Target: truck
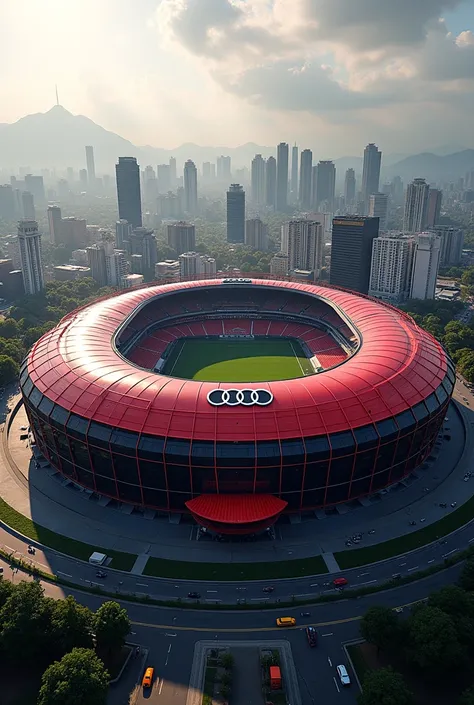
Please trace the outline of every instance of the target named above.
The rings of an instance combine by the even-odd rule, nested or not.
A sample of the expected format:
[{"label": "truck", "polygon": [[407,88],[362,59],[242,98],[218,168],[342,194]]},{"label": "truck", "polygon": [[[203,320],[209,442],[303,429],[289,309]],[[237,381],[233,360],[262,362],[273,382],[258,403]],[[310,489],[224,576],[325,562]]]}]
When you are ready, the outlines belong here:
[{"label": "truck", "polygon": [[272,690],[280,690],[282,686],[281,670],[279,666],[270,666],[270,685]]}]

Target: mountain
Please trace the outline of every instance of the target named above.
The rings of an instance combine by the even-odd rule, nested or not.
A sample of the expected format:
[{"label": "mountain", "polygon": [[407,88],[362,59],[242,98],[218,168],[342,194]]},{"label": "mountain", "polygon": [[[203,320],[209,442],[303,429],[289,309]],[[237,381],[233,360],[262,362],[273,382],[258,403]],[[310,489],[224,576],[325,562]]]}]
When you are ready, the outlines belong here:
[{"label": "mountain", "polygon": [[420,177],[424,178],[428,181],[444,182],[457,179],[462,176],[468,171],[474,170],[474,149],[468,149],[454,153],[440,156],[429,152],[408,157],[390,166],[386,171],[391,176],[399,175],[405,181]]}]

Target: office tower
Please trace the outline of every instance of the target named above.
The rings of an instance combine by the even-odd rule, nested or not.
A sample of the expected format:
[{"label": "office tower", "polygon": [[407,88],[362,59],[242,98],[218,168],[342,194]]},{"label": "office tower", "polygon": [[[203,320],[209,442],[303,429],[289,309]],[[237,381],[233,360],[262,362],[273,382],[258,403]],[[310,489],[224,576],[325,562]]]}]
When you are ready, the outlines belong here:
[{"label": "office tower", "polygon": [[24,191],[21,196],[22,202],[22,206],[23,218],[26,220],[35,220],[35,211],[34,198],[32,194],[28,191]]},{"label": "office tower", "polygon": [[429,192],[429,187],[425,179],[417,178],[407,186],[404,215],[403,228],[404,232],[411,233],[416,233],[424,230],[426,223],[428,210]]},{"label": "office tower", "polygon": [[86,251],[88,259],[88,265],[91,271],[91,276],[101,288],[107,285],[106,251],[104,246],[95,244],[86,248]]},{"label": "office tower", "polygon": [[458,266],[461,262],[462,252],[464,245],[464,235],[463,230],[453,227],[440,225],[436,225],[429,230],[439,236],[441,240],[440,253],[440,266]]},{"label": "office tower", "polygon": [[40,176],[29,174],[25,174],[25,190],[29,191],[33,196],[36,204],[40,205],[44,204],[46,200],[45,196],[45,192],[43,178],[44,177]]},{"label": "office tower", "polygon": [[129,238],[130,246],[130,254],[140,254],[143,258],[143,272],[146,278],[150,279],[153,278],[155,265],[157,261],[157,246],[155,237],[152,230],[142,227],[133,230]]},{"label": "office tower", "polygon": [[217,158],[217,178],[219,181],[229,183],[231,179],[231,156],[222,156],[222,155]]},{"label": "office tower", "polygon": [[362,182],[362,201],[363,199],[365,209],[364,214],[367,214],[369,205],[369,199],[371,194],[379,193],[379,188],[381,161],[381,157],[382,153],[378,149],[376,145],[371,143],[367,145],[364,151]]},{"label": "office tower", "polygon": [[295,202],[298,200],[298,148],[296,144],[295,144],[292,149],[291,175],[290,189],[292,196],[292,201]]},{"label": "office tower", "polygon": [[442,202],[442,198],[443,192],[437,189],[430,189],[429,194],[428,201],[427,220],[426,224],[428,228],[432,228],[439,223],[440,214]]},{"label": "office tower", "polygon": [[355,204],[356,194],[356,185],[355,172],[353,168],[346,169],[344,188],[344,198],[345,206],[347,207]]},{"label": "office tower", "polygon": [[128,221],[124,219],[116,221],[115,230],[116,235],[115,242],[117,249],[123,249],[127,246],[123,243],[128,243],[132,228]]},{"label": "office tower", "polygon": [[80,185],[83,190],[87,190],[87,184],[88,180],[87,175],[87,171],[86,169],[82,169],[80,170],[79,171],[79,179]]},{"label": "office tower", "polygon": [[85,146],[87,174],[89,183],[91,186],[95,185],[96,174],[95,173],[95,166],[93,146]]},{"label": "office tower", "polygon": [[20,220],[18,227],[18,240],[20,255],[21,268],[25,293],[28,294],[36,294],[43,290],[44,286],[44,280],[41,253],[41,235],[38,230],[38,225],[36,221],[32,220]]},{"label": "office tower", "polygon": [[435,295],[436,285],[440,260],[441,246],[441,239],[437,234],[424,232],[419,234],[415,235],[415,249],[412,276],[410,298],[417,299],[433,299]]},{"label": "office tower", "polygon": [[334,162],[327,160],[325,161],[320,161],[316,167],[315,201],[313,205],[317,210],[322,209],[332,213],[334,209],[336,171]]},{"label": "office tower", "polygon": [[227,242],[232,243],[244,243],[245,239],[245,192],[240,184],[231,184],[227,192]]},{"label": "office tower", "polygon": [[268,227],[262,222],[260,218],[255,218],[246,220],[245,227],[245,244],[250,247],[258,251],[266,251],[268,246]]},{"label": "office tower", "polygon": [[276,210],[280,212],[284,212],[287,210],[288,190],[288,169],[289,149],[287,143],[280,143],[277,147],[277,166],[276,189]]},{"label": "office tower", "polygon": [[211,163],[209,162],[203,162],[202,167],[202,173],[203,181],[204,183],[209,184],[211,180]]},{"label": "office tower", "polygon": [[306,149],[301,152],[300,178],[299,183],[299,199],[301,208],[307,210],[311,209],[312,203],[312,152],[310,149]]},{"label": "office tower", "polygon": [[378,218],[348,216],[346,217],[338,217],[333,220],[330,279],[331,284],[364,294],[368,294],[373,240],[378,236],[379,226]]},{"label": "office tower", "polygon": [[116,176],[119,218],[126,220],[131,224],[133,228],[141,227],[142,223],[141,191],[140,188],[140,173],[139,166],[136,159],[132,157],[119,157],[118,165],[116,163]]},{"label": "office tower", "polygon": [[271,260],[270,263],[270,274],[278,276],[287,276],[289,269],[289,260],[288,255],[283,252],[277,252]]},{"label": "office tower", "polygon": [[193,279],[203,275],[208,276],[216,274],[216,263],[215,259],[200,254],[196,252],[191,251],[189,252],[183,253],[179,256],[180,274],[181,279]]},{"label": "office tower", "polygon": [[195,215],[197,212],[197,170],[193,160],[187,160],[184,167],[184,194],[185,200],[184,207],[186,212],[191,215]]},{"label": "office tower", "polygon": [[185,252],[190,252],[195,250],[195,226],[182,221],[167,225],[167,241],[169,246],[179,255]]},{"label": "office tower", "polygon": [[124,252],[119,250],[114,250],[114,251],[106,255],[106,271],[107,285],[120,288],[124,288],[124,279],[127,274],[127,261]]},{"label": "office tower", "polygon": [[415,243],[412,238],[402,237],[379,236],[373,240],[369,290],[369,295],[395,303],[401,303],[409,297],[410,291]]},{"label": "office tower", "polygon": [[73,217],[66,217],[61,220],[59,242],[71,248],[79,248],[85,245],[89,241],[86,220]]},{"label": "office tower", "polygon": [[176,188],[177,184],[177,175],[176,160],[174,157],[170,157],[169,161],[170,183],[170,190],[172,190]]},{"label": "office tower", "polygon": [[15,217],[15,202],[13,190],[12,186],[6,184],[4,185],[0,185],[0,217],[7,221],[13,220]]},{"label": "office tower", "polygon": [[300,220],[291,220],[288,225],[288,264],[290,272],[297,269],[302,270],[311,271],[315,280],[320,277],[322,265],[324,243],[322,227],[320,223],[312,220],[298,219]]},{"label": "office tower", "polygon": [[370,194],[369,201],[369,211],[368,215],[371,217],[379,217],[379,232],[385,231],[387,227],[388,205],[388,195],[381,193]]},{"label": "office tower", "polygon": [[391,183],[391,194],[390,192],[392,203],[395,205],[402,205],[404,196],[404,185],[402,180],[400,176],[395,176]]},{"label": "office tower", "polygon": [[172,188],[171,173],[171,167],[167,164],[161,164],[157,166],[158,194],[165,194],[169,192]]},{"label": "office tower", "polygon": [[265,189],[266,187],[266,205],[275,208],[276,204],[276,189],[277,169],[277,165],[276,161],[274,157],[269,157],[266,162]]},{"label": "office tower", "polygon": [[251,196],[253,204],[259,206],[264,205],[266,201],[265,186],[265,178],[266,164],[261,154],[257,154],[252,161],[251,166]]}]

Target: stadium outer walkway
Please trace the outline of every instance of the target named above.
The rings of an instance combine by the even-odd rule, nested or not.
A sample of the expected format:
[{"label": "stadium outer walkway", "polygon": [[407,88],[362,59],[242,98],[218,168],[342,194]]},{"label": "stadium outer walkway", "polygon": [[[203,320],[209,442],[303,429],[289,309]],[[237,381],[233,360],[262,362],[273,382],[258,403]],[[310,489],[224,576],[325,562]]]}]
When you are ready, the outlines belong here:
[{"label": "stadium outer walkway", "polygon": [[[452,439],[436,448],[437,457],[426,470],[417,470],[418,479],[400,491],[385,495],[382,500],[354,510],[341,506],[338,515],[292,523],[276,525],[276,540],[251,543],[221,543],[196,539],[196,526],[191,523],[171,524],[167,518],[149,519],[130,513],[130,506],[114,509],[90,500],[86,493],[66,487],[57,474],[55,478],[43,468],[35,469],[27,443],[19,439],[27,422],[25,411],[21,409],[13,421],[8,440],[8,448],[13,462],[9,462],[2,443],[0,470],[1,495],[8,504],[37,523],[58,533],[96,546],[139,554],[134,572],[141,573],[149,556],[186,561],[235,562],[251,562],[274,561],[301,558],[322,554],[331,573],[338,569],[332,554],[345,549],[345,540],[356,532],[365,532],[364,540],[359,547],[375,544],[411,532],[410,521],[424,519],[424,527],[447,514],[451,502],[463,503],[474,493],[474,479],[468,483],[462,482],[463,475],[470,466],[472,452],[465,453],[465,462],[457,463],[466,443],[471,448],[474,413],[466,407],[459,407],[459,412],[452,404],[446,426]],[[469,395],[466,389],[458,385],[457,398]],[[448,510],[440,509],[439,502],[448,503]],[[366,535],[369,530],[375,531],[371,536]]]}]

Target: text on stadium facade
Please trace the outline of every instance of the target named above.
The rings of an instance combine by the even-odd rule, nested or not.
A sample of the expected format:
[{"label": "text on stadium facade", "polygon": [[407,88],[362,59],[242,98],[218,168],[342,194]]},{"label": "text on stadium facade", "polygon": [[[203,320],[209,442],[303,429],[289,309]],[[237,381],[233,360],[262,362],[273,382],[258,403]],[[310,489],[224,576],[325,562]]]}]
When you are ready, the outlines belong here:
[{"label": "text on stadium facade", "polygon": [[235,284],[252,283],[252,280],[248,278],[229,278],[223,280],[222,283],[231,283]]}]

